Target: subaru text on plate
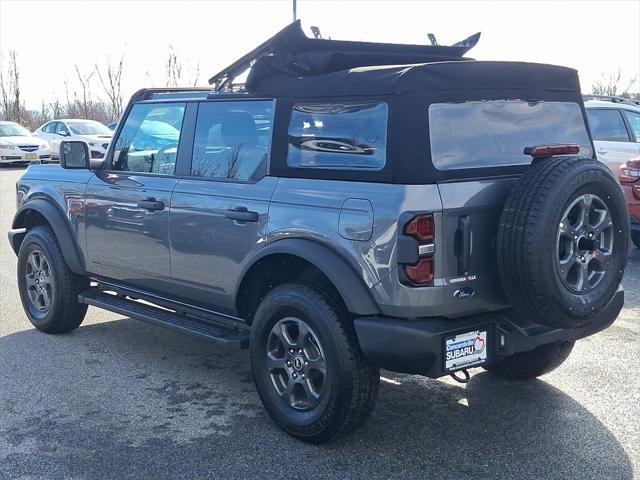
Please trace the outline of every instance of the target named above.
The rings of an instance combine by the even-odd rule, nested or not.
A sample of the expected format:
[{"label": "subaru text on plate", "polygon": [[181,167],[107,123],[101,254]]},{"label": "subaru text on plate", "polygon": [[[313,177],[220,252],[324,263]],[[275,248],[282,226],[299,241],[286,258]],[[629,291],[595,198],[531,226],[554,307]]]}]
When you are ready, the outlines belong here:
[{"label": "subaru text on plate", "polygon": [[[529,63],[476,61],[463,57],[480,35],[449,46],[400,45],[309,39],[295,22],[211,79],[212,89],[142,89],[132,97],[103,160],[92,159],[86,142],[61,142],[61,166],[31,166],[17,183],[17,212],[8,238],[18,256],[19,291],[25,311],[35,327],[47,333],[65,333],[81,325],[89,304],[235,348],[249,348],[254,381],[262,402],[275,423],[292,435],[307,442],[324,442],[354,430],[366,421],[375,403],[381,368],[435,378],[449,374],[468,379],[467,368],[479,366],[508,379],[534,378],[556,368],[568,357],[575,341],[605,329],[614,322],[624,303],[623,279],[629,240],[628,212],[619,184],[607,167],[595,159],[576,72],[569,68]],[[234,82],[251,65],[245,84]]]}]

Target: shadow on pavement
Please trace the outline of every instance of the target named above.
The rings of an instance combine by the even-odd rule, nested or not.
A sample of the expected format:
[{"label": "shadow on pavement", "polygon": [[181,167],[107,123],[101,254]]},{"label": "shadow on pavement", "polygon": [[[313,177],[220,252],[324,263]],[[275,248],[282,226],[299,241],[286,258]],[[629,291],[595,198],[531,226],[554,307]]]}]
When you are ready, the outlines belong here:
[{"label": "shadow on pavement", "polygon": [[632,464],[616,439],[596,417],[566,394],[541,380],[509,384],[477,369],[467,386],[383,372],[378,404],[368,424],[358,432],[329,446],[310,446],[294,440],[275,428],[264,411],[252,385],[247,352],[231,352],[128,319],[84,326],[71,334],[54,337],[27,330],[0,339],[0,478],[186,478],[431,478],[632,479]]}]

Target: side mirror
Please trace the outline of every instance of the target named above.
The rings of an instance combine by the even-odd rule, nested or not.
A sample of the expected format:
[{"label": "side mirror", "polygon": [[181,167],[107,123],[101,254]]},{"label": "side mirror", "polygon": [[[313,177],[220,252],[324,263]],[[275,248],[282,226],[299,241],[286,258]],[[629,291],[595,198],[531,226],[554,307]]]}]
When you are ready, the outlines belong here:
[{"label": "side mirror", "polygon": [[81,141],[63,141],[60,145],[60,165],[66,169],[88,169],[90,164],[91,157],[88,143]]},{"label": "side mirror", "polygon": [[57,134],[61,136],[68,136],[68,132],[64,131],[58,131]]}]

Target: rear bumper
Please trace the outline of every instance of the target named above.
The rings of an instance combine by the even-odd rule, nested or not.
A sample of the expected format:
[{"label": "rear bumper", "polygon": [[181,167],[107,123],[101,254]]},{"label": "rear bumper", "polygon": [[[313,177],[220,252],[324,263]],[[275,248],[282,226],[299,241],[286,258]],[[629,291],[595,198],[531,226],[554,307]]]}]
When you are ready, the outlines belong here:
[{"label": "rear bumper", "polygon": [[561,341],[576,340],[592,335],[609,327],[617,317],[624,304],[624,292],[621,286],[613,299],[599,317],[585,327],[573,329],[556,329],[536,324],[515,316],[512,310],[476,315],[453,320],[440,318],[408,320],[379,317],[360,317],[355,319],[355,327],[361,348],[365,356],[373,363],[381,368],[397,372],[423,375],[434,378],[452,373],[445,370],[443,354],[445,338],[464,332],[488,328],[488,364],[512,354],[532,350],[542,345]]}]

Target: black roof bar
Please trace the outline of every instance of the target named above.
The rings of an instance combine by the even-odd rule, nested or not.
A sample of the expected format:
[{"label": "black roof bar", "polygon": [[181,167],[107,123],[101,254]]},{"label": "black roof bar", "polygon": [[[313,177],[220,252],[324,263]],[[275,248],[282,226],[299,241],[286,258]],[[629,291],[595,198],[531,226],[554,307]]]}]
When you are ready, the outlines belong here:
[{"label": "black roof bar", "polygon": [[137,101],[148,100],[152,98],[154,93],[162,93],[195,92],[211,92],[211,87],[155,87],[153,88],[144,88],[139,90],[133,94],[130,101],[133,102]]}]

